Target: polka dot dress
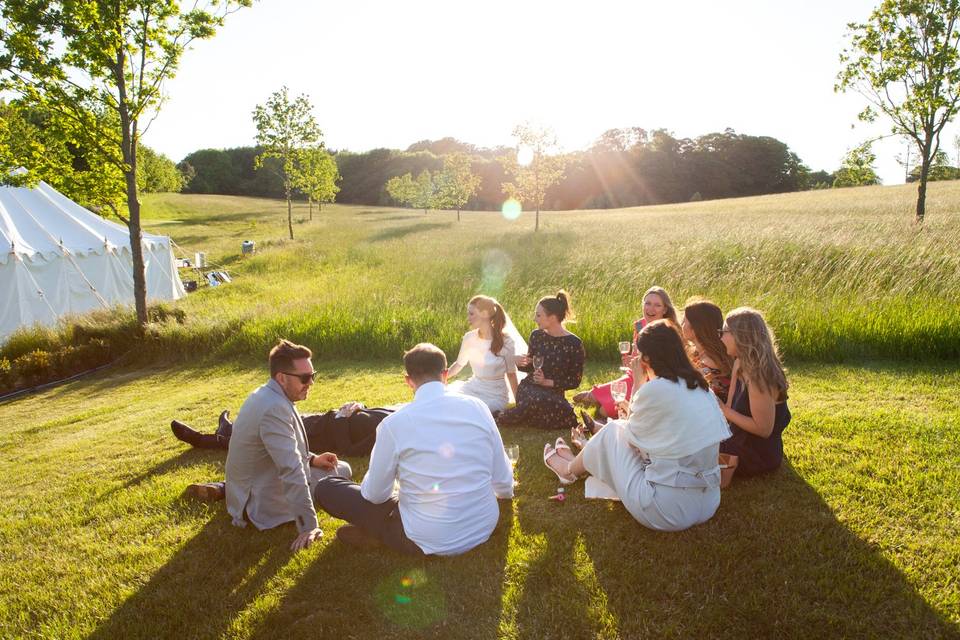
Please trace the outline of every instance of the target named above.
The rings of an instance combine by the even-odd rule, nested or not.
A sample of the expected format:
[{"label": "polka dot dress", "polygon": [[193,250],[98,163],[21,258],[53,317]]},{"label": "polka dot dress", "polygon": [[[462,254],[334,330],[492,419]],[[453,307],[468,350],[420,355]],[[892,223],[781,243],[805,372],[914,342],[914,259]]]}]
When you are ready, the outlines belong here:
[{"label": "polka dot dress", "polygon": [[585,351],[581,340],[574,334],[555,337],[538,328],[531,335],[529,341],[529,356],[542,356],[544,360],[542,368],[544,377],[555,382],[553,387],[540,386],[534,382],[532,374],[534,370],[532,363],[518,369],[530,374],[519,383],[516,406],[500,413],[496,419],[498,426],[527,426],[539,428],[568,430],[578,424],[573,407],[565,398],[564,391],[580,387],[585,359]]}]

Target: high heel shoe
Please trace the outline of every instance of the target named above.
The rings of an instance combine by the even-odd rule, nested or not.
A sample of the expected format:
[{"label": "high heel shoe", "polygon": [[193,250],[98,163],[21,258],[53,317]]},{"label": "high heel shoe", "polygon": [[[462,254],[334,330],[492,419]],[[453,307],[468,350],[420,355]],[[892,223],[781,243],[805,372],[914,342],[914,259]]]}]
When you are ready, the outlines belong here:
[{"label": "high heel shoe", "polygon": [[597,429],[597,424],[595,420],[590,416],[590,414],[583,410],[580,410],[579,415],[580,413],[581,421],[585,433],[591,435],[591,436],[595,434]]}]

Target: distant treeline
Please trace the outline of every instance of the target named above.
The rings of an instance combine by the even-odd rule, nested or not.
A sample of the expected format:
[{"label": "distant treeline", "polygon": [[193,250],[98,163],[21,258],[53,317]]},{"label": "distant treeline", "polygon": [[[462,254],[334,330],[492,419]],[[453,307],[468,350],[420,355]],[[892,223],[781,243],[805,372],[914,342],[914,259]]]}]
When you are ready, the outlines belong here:
[{"label": "distant treeline", "polygon": [[[604,133],[590,149],[568,153],[565,178],[548,192],[543,208],[555,210],[619,207],[790,192],[832,185],[833,175],[823,171],[811,172],[784,143],[772,137],[741,135],[730,129],[690,139],[677,139],[665,130],[614,129]],[[512,150],[505,148],[481,148],[450,138],[415,143],[405,150],[376,149],[361,153],[342,151],[334,153],[342,177],[337,202],[372,205],[394,205],[384,187],[391,177],[441,169],[444,155],[457,152],[468,153],[473,159],[472,171],[483,178],[479,191],[465,208],[481,210],[499,209],[504,199],[501,186],[506,179],[498,158]],[[221,150],[204,149],[190,154],[178,165],[188,178],[185,192],[272,197],[283,197],[282,181],[270,168],[254,170],[254,159],[260,150],[254,146]]]}]

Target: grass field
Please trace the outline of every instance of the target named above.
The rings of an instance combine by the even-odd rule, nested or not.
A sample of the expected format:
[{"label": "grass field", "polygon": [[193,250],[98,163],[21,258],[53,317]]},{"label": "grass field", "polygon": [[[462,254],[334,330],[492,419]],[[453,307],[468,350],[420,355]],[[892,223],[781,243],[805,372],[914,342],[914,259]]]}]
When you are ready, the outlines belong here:
[{"label": "grass field", "polygon": [[[285,207],[277,202],[224,197],[154,196],[146,201],[147,229],[171,235],[188,255],[200,250],[235,274],[234,284],[193,294],[178,304],[187,321],[155,325],[128,365],[0,406],[0,637],[87,638],[408,638],[865,637],[960,638],[960,371],[960,283],[958,262],[960,184],[931,184],[929,223],[920,231],[909,224],[913,187],[852,189],[608,212],[546,213],[544,229],[534,236],[530,219],[511,222],[491,213],[452,214],[335,206],[294,227],[299,240],[285,242]],[[234,409],[262,379],[265,349],[281,334],[315,347],[320,377],[302,411],[320,410],[353,398],[376,404],[407,400],[398,365],[401,349],[428,338],[453,353],[464,330],[463,305],[477,291],[498,295],[524,332],[536,299],[562,285],[572,291],[589,357],[585,386],[608,377],[643,290],[657,282],[679,299],[706,294],[725,307],[747,303],[765,310],[780,333],[790,369],[792,422],[784,437],[788,463],[770,479],[734,482],[714,520],[681,534],[660,534],[641,528],[618,505],[584,500],[579,486],[563,506],[546,500],[557,484],[538,457],[549,434],[521,428],[504,431],[504,440],[521,444],[518,498],[501,504],[501,524],[488,544],[460,558],[410,561],[388,553],[357,555],[331,535],[340,522],[321,516],[326,539],[304,554],[290,554],[291,527],[260,533],[232,528],[222,505],[208,507],[179,497],[186,483],[222,477],[223,455],[190,450],[169,435],[172,416],[209,428],[222,407]],[[33,334],[4,347],[6,354],[64,336]],[[248,260],[237,255],[242,239],[255,239],[261,252]],[[366,461],[353,459],[356,474],[364,473]]]},{"label": "grass field", "polygon": [[[548,434],[520,428],[505,430],[503,440],[521,444],[518,498],[501,504],[501,523],[490,542],[460,558],[411,561],[389,553],[357,554],[334,540],[335,519],[320,517],[326,538],[301,556],[286,550],[295,533],[291,526],[264,533],[232,528],[222,503],[212,508],[179,497],[185,484],[223,476],[223,455],[190,450],[169,435],[170,416],[211,427],[220,407],[235,408],[264,375],[247,366],[124,370],[0,406],[0,550],[0,628],[4,637],[84,638],[526,638],[751,637],[948,638],[960,635],[960,502],[960,398],[960,375],[953,366],[829,365],[803,364],[792,370],[794,420],[785,437],[789,465],[772,478],[734,483],[713,520],[681,534],[659,534],[638,526],[618,505],[583,500],[581,484],[562,507],[546,500],[557,484],[538,457]],[[397,367],[327,361],[304,411],[318,410],[355,397],[375,404],[407,399]],[[604,378],[606,367],[592,367],[592,380]],[[357,474],[365,470],[365,460],[351,459]]]},{"label": "grass field", "polygon": [[[847,189],[599,212],[545,213],[544,230],[534,235],[530,218],[507,222],[497,213],[466,213],[458,224],[454,213],[333,206],[295,228],[298,240],[285,242],[285,206],[280,202],[216,196],[161,195],[148,197],[144,206],[147,230],[171,235],[188,256],[199,250],[236,276],[235,285],[192,295],[179,306],[187,312],[187,323],[157,326],[151,342],[137,347],[140,354],[246,356],[259,354],[281,334],[300,340],[333,357],[395,358],[413,339],[429,336],[445,349],[454,350],[463,331],[463,307],[478,290],[499,297],[524,333],[533,327],[529,318],[536,300],[562,286],[571,291],[580,317],[575,329],[592,357],[615,358],[614,348],[638,313],[642,292],[654,283],[666,287],[678,303],[693,295],[707,295],[726,309],[746,303],[764,310],[778,331],[784,351],[794,360],[838,361],[868,357],[924,359],[960,357],[960,216],[960,183],[932,183],[928,224],[919,230],[910,223],[914,186]],[[39,342],[33,334],[0,350],[12,359]],[[243,239],[257,241],[260,255],[243,260],[238,253]],[[305,204],[294,214],[305,220]]]}]

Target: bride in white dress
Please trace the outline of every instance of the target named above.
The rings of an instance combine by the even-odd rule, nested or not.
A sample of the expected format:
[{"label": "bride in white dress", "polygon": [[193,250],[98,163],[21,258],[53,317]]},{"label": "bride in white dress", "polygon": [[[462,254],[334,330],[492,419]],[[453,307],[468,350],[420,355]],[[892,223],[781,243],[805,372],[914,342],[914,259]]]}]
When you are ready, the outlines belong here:
[{"label": "bride in white dress", "polygon": [[458,357],[448,370],[448,379],[453,378],[469,363],[473,375],[466,381],[455,382],[450,385],[451,390],[480,399],[487,404],[491,411],[502,411],[515,396],[519,379],[515,361],[516,354],[526,354],[527,345],[515,328],[500,304],[492,297],[477,295],[470,300],[467,307],[467,318],[472,330],[464,334]]}]

